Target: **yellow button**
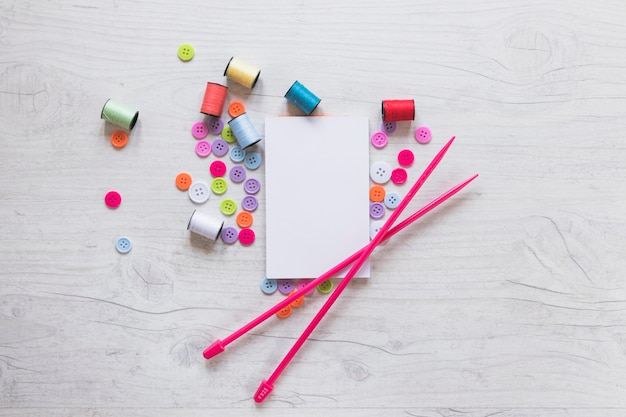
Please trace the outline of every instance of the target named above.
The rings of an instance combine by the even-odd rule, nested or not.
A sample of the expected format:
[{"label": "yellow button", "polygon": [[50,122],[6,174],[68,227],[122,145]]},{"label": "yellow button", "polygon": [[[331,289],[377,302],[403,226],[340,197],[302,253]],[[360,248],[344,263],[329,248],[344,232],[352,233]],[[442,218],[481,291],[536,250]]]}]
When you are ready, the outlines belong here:
[{"label": "yellow button", "polygon": [[187,61],[191,60],[194,56],[194,48],[189,44],[184,44],[180,45],[178,49],[178,57],[183,61]]}]

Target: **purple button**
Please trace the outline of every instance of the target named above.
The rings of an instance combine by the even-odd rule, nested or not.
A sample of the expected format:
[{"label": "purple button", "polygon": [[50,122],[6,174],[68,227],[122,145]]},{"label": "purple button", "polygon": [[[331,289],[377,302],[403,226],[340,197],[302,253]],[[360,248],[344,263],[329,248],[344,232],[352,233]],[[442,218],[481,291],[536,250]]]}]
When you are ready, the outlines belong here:
[{"label": "purple button", "polygon": [[378,149],[384,148],[387,144],[388,142],[388,138],[387,136],[384,132],[380,131],[379,132],[375,132],[371,137],[371,142],[374,147]]},{"label": "purple button", "polygon": [[224,243],[231,244],[238,240],[238,234],[237,229],[233,228],[235,227],[228,227],[222,228],[221,237]]},{"label": "purple button", "polygon": [[394,121],[385,121],[381,123],[381,130],[385,132],[386,134],[390,134],[394,133],[397,129],[397,123]]},{"label": "purple button", "polygon": [[244,168],[240,166],[235,166],[230,170],[229,175],[231,180],[236,183],[240,183],[245,180],[246,176],[246,172]]},{"label": "purple button", "polygon": [[199,139],[204,139],[208,134],[208,126],[203,122],[196,122],[192,127],[191,132],[194,138]]},{"label": "purple button", "polygon": [[211,143],[205,140],[201,140],[196,143],[195,150],[198,156],[202,157],[206,157],[210,154],[212,149],[211,144]]},{"label": "purple button", "polygon": [[223,156],[227,153],[229,152],[229,147],[227,142],[222,139],[217,139],[213,142],[212,147],[212,149],[214,154],[219,157]]},{"label": "purple button", "polygon": [[242,201],[242,207],[247,211],[251,212],[256,210],[258,206],[258,202],[256,198],[251,195],[247,195],[249,196],[244,197]]},{"label": "purple button", "polygon": [[258,193],[260,189],[260,185],[259,181],[253,178],[252,178],[245,180],[244,186],[244,190],[249,194],[256,194]]},{"label": "purple button", "polygon": [[215,117],[212,117],[207,124],[209,132],[216,135],[220,134],[222,132],[224,125],[223,121],[219,118]]},{"label": "purple button", "polygon": [[295,287],[294,281],[290,279],[281,279],[279,280],[278,281],[278,288],[279,292],[285,295],[289,294]]},{"label": "purple button", "polygon": [[370,204],[370,216],[374,219],[379,219],[383,217],[385,213],[385,209],[384,205],[378,202],[377,202]]}]

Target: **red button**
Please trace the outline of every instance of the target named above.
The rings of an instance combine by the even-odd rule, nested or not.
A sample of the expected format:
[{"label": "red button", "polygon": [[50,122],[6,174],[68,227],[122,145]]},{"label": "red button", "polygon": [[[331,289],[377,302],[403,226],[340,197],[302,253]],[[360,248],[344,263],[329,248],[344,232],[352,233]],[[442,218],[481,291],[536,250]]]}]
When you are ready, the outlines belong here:
[{"label": "red button", "polygon": [[391,178],[392,182],[399,185],[405,183],[408,177],[407,171],[403,168],[397,168],[392,171]]},{"label": "red button", "polygon": [[408,149],[405,149],[400,151],[397,158],[400,165],[404,167],[409,167],[413,164],[414,160],[414,155],[412,151]]},{"label": "red button", "polygon": [[222,177],[226,174],[227,168],[225,163],[219,160],[214,160],[210,165],[210,172],[213,177]]},{"label": "red button", "polygon": [[114,191],[109,191],[105,196],[104,200],[106,205],[110,208],[117,208],[121,203],[121,196],[118,192]]},{"label": "red button", "polygon": [[238,236],[239,240],[242,245],[251,245],[255,240],[255,234],[253,230],[249,228],[245,228],[241,229]]}]

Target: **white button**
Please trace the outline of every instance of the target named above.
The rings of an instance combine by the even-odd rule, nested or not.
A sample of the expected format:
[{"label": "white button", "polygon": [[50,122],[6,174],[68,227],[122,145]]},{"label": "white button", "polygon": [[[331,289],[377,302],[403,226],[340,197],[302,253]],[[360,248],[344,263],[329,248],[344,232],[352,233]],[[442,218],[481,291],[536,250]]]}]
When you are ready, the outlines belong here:
[{"label": "white button", "polygon": [[374,238],[378,233],[385,223],[385,221],[380,220],[382,221],[375,221],[371,222],[370,227],[370,239],[374,239]]},{"label": "white button", "polygon": [[379,161],[372,164],[370,168],[370,177],[372,181],[379,184],[383,184],[388,182],[391,178],[392,170],[391,165],[383,161]]},{"label": "white button", "polygon": [[202,181],[198,181],[192,183],[188,190],[188,195],[192,202],[200,204],[206,202],[210,196],[210,189],[207,183]]}]

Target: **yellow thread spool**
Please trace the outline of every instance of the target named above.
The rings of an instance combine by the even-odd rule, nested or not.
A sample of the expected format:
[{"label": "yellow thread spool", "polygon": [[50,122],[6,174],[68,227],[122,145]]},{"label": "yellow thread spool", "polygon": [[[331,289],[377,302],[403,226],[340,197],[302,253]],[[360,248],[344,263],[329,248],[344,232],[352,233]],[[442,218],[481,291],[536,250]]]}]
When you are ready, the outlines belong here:
[{"label": "yellow thread spool", "polygon": [[255,85],[260,75],[260,69],[257,68],[239,59],[232,57],[229,61],[225,69],[224,74],[227,78],[247,88],[252,89]]}]

